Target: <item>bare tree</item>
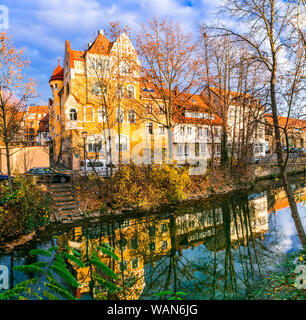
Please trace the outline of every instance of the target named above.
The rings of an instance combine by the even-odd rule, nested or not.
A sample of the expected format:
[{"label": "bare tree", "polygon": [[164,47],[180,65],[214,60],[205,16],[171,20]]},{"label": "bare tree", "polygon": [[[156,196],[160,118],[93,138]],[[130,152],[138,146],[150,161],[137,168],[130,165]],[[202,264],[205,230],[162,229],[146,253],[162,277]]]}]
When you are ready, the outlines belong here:
[{"label": "bare tree", "polygon": [[[291,186],[288,182],[287,175],[287,162],[283,150],[281,142],[281,130],[278,117],[280,112],[286,113],[289,118],[292,113],[292,109],[301,94],[300,88],[303,84],[303,69],[305,65],[305,51],[301,47],[301,34],[298,28],[294,28],[297,24],[298,11],[300,7],[297,2],[293,3],[288,1],[268,0],[233,0],[226,1],[220,12],[228,14],[235,18],[236,27],[230,28],[218,25],[210,27],[221,37],[227,36],[232,38],[237,43],[243,43],[247,46],[251,56],[262,63],[265,67],[268,74],[268,78],[263,78],[262,82],[267,84],[269,96],[269,103],[271,107],[278,165],[283,184],[286,191],[292,214],[300,240],[303,245],[306,243],[306,238],[304,229],[300,219]],[[281,86],[281,79],[286,79],[286,86]],[[286,106],[282,111],[281,105]]]},{"label": "bare tree", "polygon": [[[174,24],[165,20],[160,21],[156,18],[142,26],[141,31],[137,36],[136,41],[138,54],[142,64],[140,68],[141,84],[143,99],[138,102],[138,114],[142,119],[158,124],[167,130],[168,148],[168,161],[172,164],[173,156],[173,131],[176,124],[174,120],[176,115],[180,113],[184,107],[190,103],[194,94],[200,92],[201,88],[201,84],[199,83],[200,63],[196,56],[196,44],[192,39],[192,35],[184,33],[179,24]],[[149,111],[147,104],[151,104]]]},{"label": "bare tree", "polygon": [[23,51],[15,49],[11,41],[8,37],[5,32],[0,32],[0,63],[1,67],[0,76],[0,141],[4,143],[6,152],[7,171],[9,178],[9,185],[11,185],[11,175],[10,146],[22,141],[21,138],[21,132],[23,128],[23,124],[27,109],[28,103],[35,93],[34,88],[35,85],[33,81],[26,79],[23,73],[24,69],[29,65],[29,61],[23,58]]}]

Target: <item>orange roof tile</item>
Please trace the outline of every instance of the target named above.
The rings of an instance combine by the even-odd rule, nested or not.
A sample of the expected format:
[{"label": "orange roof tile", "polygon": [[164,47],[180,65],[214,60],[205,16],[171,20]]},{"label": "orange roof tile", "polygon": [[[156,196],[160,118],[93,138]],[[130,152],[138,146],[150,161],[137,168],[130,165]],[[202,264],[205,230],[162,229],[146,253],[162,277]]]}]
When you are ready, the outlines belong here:
[{"label": "orange roof tile", "polygon": [[[304,120],[293,118],[289,118],[287,127],[288,129],[299,128],[303,129],[303,131],[306,131],[306,120]],[[287,121],[287,117],[279,116],[278,115],[279,126],[284,128],[286,125]],[[271,114],[266,114],[265,117],[266,121],[271,125],[273,125],[273,119]]]},{"label": "orange roof tile", "polygon": [[37,132],[49,132],[49,113],[47,113],[47,115],[45,117],[40,120],[39,124],[39,128],[38,128]]},{"label": "orange roof tile", "polygon": [[108,40],[102,33],[99,33],[97,37],[94,42],[87,51],[88,53],[97,54],[109,54],[112,47],[113,43]]},{"label": "orange roof tile", "polygon": [[58,80],[63,80],[64,71],[62,67],[60,66],[60,62],[58,59],[58,65],[54,70],[52,75],[49,81],[49,84],[51,81]]}]

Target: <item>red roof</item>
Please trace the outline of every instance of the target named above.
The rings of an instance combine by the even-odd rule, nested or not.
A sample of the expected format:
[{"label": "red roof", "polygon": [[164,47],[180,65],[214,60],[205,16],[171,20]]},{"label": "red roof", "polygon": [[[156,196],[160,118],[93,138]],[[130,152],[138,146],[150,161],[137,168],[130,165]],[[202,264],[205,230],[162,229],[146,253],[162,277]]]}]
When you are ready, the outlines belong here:
[{"label": "red roof", "polygon": [[[288,121],[287,128],[290,129],[297,128],[302,129],[305,133],[306,129],[306,120],[304,120],[293,118],[289,118]],[[287,121],[287,117],[279,116],[278,115],[279,126],[283,128],[286,126]],[[265,117],[266,121],[271,125],[273,125],[273,119],[271,114],[266,114]]]},{"label": "red roof", "polygon": [[61,68],[60,63],[58,60],[58,65],[53,72],[53,73],[49,81],[49,83],[52,81],[56,80],[60,80],[63,81],[64,71],[62,67]]},{"label": "red roof", "polygon": [[38,132],[49,132],[49,113],[47,113],[47,115],[43,118],[40,120],[39,127],[37,131]]},{"label": "red roof", "polygon": [[109,54],[113,44],[101,33],[100,32],[94,42],[87,51],[88,53],[97,54]]}]

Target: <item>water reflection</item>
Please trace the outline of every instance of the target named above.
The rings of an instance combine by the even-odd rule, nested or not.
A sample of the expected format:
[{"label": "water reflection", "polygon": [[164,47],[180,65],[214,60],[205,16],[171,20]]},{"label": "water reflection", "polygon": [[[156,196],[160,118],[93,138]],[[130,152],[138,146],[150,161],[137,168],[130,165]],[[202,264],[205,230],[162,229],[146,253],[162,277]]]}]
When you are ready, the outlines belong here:
[{"label": "water reflection", "polygon": [[[165,290],[182,291],[188,293],[187,299],[245,299],[251,286],[282,259],[285,253],[301,248],[290,213],[284,191],[280,188],[266,188],[266,190],[250,194],[243,193],[226,196],[219,200],[202,201],[194,205],[186,204],[162,214],[97,224],[86,227],[78,227],[58,236],[56,242],[61,246],[67,245],[81,250],[83,261],[87,260],[93,249],[97,248],[103,243],[107,243],[113,247],[121,263],[117,263],[105,256],[100,255],[101,260],[109,265],[119,276],[115,283],[122,287],[123,291],[113,296],[108,295],[108,299],[152,299],[155,293]],[[92,280],[93,271],[90,267],[80,268],[74,265],[74,271],[81,285],[76,294],[82,298],[97,298],[104,289]],[[0,264],[12,265],[29,262],[26,257],[18,261],[9,257],[4,257],[0,259]],[[295,191],[302,199],[306,200],[305,185],[296,184]],[[299,205],[302,222],[306,225],[305,208]],[[11,278],[16,280],[20,275],[11,273]],[[49,247],[51,242],[40,246]]]},{"label": "water reflection", "polygon": [[[151,299],[156,292],[165,290],[184,291],[188,293],[190,299],[240,299],[246,297],[247,289],[281,258],[283,253],[299,247],[298,241],[288,243],[286,236],[280,232],[290,230],[292,237],[296,237],[293,224],[289,222],[290,215],[280,212],[289,205],[285,203],[282,190],[275,189],[248,195],[242,194],[224,198],[218,201],[207,201],[199,203],[194,207],[184,206],[173,212],[164,213],[161,217],[151,216],[138,219],[127,219],[118,223],[103,224],[87,229],[79,227],[74,229],[69,235],[68,245],[82,249],[84,259],[90,254],[91,250],[105,242],[111,245],[120,259],[119,265],[110,265],[120,276],[116,284],[126,289],[115,298],[124,299]],[[78,278],[82,285],[78,293],[79,296],[89,294],[94,297],[101,288],[90,287],[90,276],[91,272],[88,267],[76,269]],[[296,191],[303,194],[304,189],[300,187]]]}]

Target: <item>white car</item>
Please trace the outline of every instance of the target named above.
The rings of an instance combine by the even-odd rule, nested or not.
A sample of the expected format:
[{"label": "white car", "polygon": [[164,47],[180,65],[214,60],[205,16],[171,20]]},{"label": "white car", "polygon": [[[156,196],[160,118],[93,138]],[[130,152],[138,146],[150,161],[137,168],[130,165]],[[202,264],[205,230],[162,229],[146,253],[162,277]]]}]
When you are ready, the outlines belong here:
[{"label": "white car", "polygon": [[[81,161],[80,170],[80,175],[85,175],[85,163],[86,165],[86,174],[88,175],[91,173],[100,175],[104,177],[109,177],[111,174],[111,164],[107,164],[105,160],[86,160],[86,163],[85,161]],[[112,173],[114,174],[116,171],[116,167],[113,163],[112,166]]]}]

